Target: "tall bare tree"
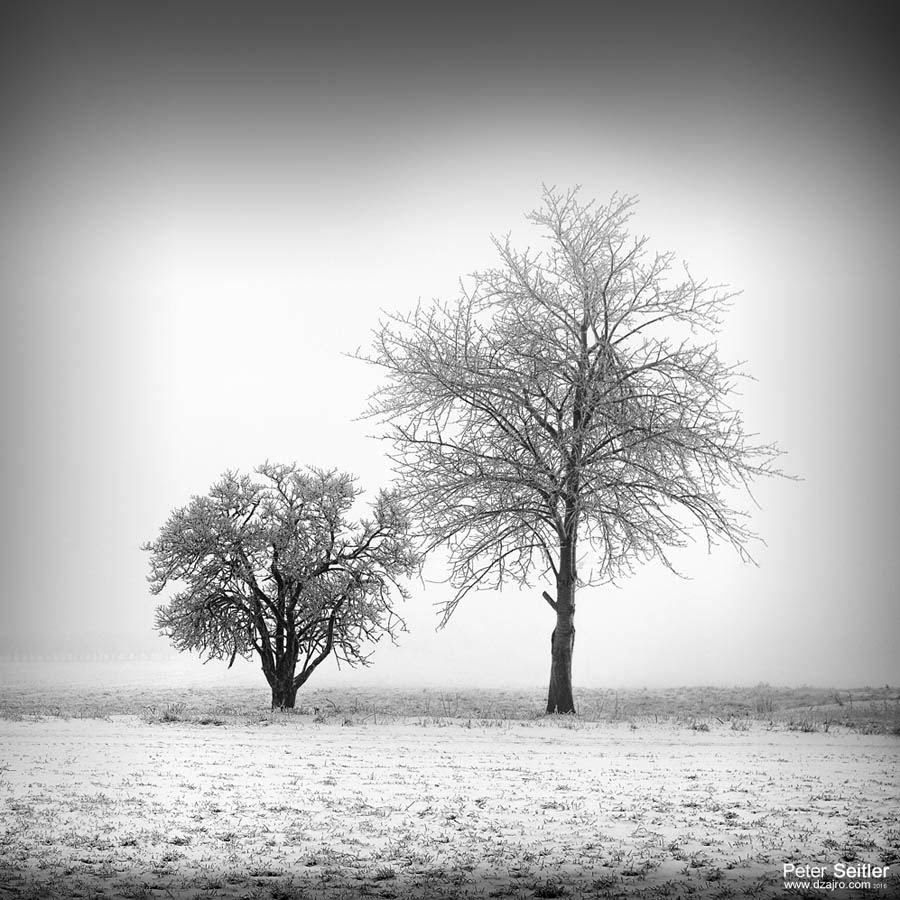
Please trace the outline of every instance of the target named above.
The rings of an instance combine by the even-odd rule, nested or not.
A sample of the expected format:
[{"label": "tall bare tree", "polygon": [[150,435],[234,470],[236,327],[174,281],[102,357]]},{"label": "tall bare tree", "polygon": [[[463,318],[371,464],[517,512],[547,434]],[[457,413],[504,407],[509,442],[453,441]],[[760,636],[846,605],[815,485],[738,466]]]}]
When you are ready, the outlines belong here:
[{"label": "tall bare tree", "polygon": [[442,609],[444,625],[461,599],[475,588],[495,588],[508,579],[528,587],[535,577],[553,579],[554,593],[541,592],[555,615],[547,712],[574,712],[572,669],[577,587],[617,581],[638,563],[655,558],[674,570],[669,551],[685,544],[696,526],[711,545],[726,541],[746,559],[752,535],[744,515],[728,503],[733,487],[746,488],[755,476],[774,473],[776,450],[745,435],[740,414],[731,403],[739,370],[720,361],[712,338],[733,295],[685,274],[673,281],[673,254],[649,254],[646,237],[630,238],[627,228],[635,199],[616,196],[605,206],[580,203],[576,190],[563,194],[545,189],[542,207],[528,216],[549,242],[543,253],[514,249],[508,239],[495,241],[500,267],[475,274],[456,300],[423,305],[382,322],[367,360],[385,369],[387,379],[373,395],[368,414],[383,419],[403,489],[420,511],[432,547],[448,548],[455,596]]},{"label": "tall bare tree", "polygon": [[159,595],[171,581],[184,585],[157,612],[157,627],[179,650],[195,651],[211,659],[251,658],[255,652],[271,690],[272,707],[294,708],[297,691],[328,656],[351,665],[367,663],[364,645],[386,634],[393,638],[403,622],[393,609],[392,592],[407,596],[401,579],[412,574],[417,564],[410,537],[408,519],[395,493],[383,491],[373,501],[371,516],[355,523],[348,516],[360,492],[349,474],[267,463],[257,468],[258,479],[229,472],[203,496],[195,496],[187,506],[174,510],[156,540],[143,547],[151,553],[151,591]]}]

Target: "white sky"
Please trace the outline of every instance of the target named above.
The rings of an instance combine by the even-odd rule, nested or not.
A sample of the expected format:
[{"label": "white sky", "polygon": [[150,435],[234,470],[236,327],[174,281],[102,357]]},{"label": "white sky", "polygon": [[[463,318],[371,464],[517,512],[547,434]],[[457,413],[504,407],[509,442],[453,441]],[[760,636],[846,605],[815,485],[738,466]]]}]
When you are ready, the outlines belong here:
[{"label": "white sky", "polygon": [[[617,589],[584,590],[579,597],[575,684],[605,686],[716,683],[872,684],[899,681],[895,360],[898,193],[892,154],[897,114],[883,87],[878,28],[852,16],[845,21],[786,22],[776,43],[761,21],[714,21],[673,34],[657,20],[648,48],[640,16],[615,22],[619,40],[613,53],[596,50],[602,22],[587,22],[579,45],[552,40],[529,66],[501,22],[489,23],[467,57],[464,27],[444,39],[409,21],[403,34],[347,43],[325,21],[318,62],[292,62],[291,33],[306,47],[311,26],[256,20],[236,59],[240,23],[225,22],[217,44],[194,21],[151,32],[130,21],[21,21],[24,49],[14,60],[16,138],[2,170],[5,193],[5,482],[15,498],[4,536],[3,651],[107,646],[120,652],[166,651],[154,632],[142,542],[152,538],[172,508],[208,488],[225,468],[249,469],[266,459],[345,468],[372,490],[390,478],[381,444],[366,437],[374,425],[356,420],[378,373],[343,355],[366,343],[380,312],[455,293],[458,277],[494,262],[491,233],[534,241],[523,215],[538,204],[542,181],[604,200],[615,190],[641,196],[634,227],[690,263],[693,272],[744,291],[720,341],[723,357],[744,361],[755,378],[742,401],[747,425],[787,451],[783,466],[805,480],[760,484],[754,524],[766,540],[754,569],[725,551],[684,553],[685,582],[651,566]],[[441,633],[431,607],[447,589],[427,584],[404,610],[411,629],[398,648],[379,647],[372,668],[347,678],[402,684],[541,684],[547,675],[552,616],[539,591],[471,595]],[[637,46],[652,57],[639,67],[628,61]],[[538,22],[524,23],[524,36],[540,36]],[[436,559],[425,575],[443,577]]]}]

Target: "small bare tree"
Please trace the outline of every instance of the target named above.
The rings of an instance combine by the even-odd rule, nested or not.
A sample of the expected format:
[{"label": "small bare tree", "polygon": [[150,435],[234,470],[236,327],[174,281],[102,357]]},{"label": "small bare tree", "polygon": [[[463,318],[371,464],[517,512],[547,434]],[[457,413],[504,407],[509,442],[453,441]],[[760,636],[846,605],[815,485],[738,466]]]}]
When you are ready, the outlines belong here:
[{"label": "small bare tree", "polygon": [[724,540],[746,558],[750,533],[744,515],[730,507],[725,494],[732,487],[746,488],[753,477],[774,472],[775,447],[756,444],[743,432],[741,416],[730,404],[738,370],[719,361],[714,342],[697,340],[716,331],[732,296],[689,275],[671,284],[672,254],[649,255],[646,238],[631,239],[626,229],[635,199],[615,196],[606,207],[579,203],[576,190],[563,195],[545,189],[543,207],[528,217],[550,241],[544,254],[514,250],[508,240],[494,240],[502,265],[476,275],[455,302],[436,302],[382,322],[368,360],[387,370],[386,382],[374,393],[368,413],[385,421],[402,487],[420,512],[433,547],[448,547],[455,595],[444,607],[442,625],[472,588],[498,588],[507,578],[527,587],[534,574],[553,577],[555,592],[541,594],[555,613],[547,712],[573,712],[572,665],[576,587],[613,582],[639,563],[656,557],[671,569],[670,548],[683,546],[696,525],[711,545]]},{"label": "small bare tree", "polygon": [[195,496],[188,505],[173,512],[155,540],[143,546],[151,555],[151,591],[157,595],[173,580],[185,585],[157,610],[157,627],[179,650],[195,651],[211,659],[249,658],[257,653],[272,693],[272,708],[294,708],[297,691],[329,655],[352,666],[369,662],[362,646],[387,634],[393,639],[404,623],[393,609],[391,593],[408,596],[400,578],[412,575],[417,563],[410,539],[409,522],[395,493],[381,491],[372,505],[371,517],[354,524],[347,517],[360,492],[348,474],[267,463],[257,468],[258,479],[227,472],[206,496]]}]

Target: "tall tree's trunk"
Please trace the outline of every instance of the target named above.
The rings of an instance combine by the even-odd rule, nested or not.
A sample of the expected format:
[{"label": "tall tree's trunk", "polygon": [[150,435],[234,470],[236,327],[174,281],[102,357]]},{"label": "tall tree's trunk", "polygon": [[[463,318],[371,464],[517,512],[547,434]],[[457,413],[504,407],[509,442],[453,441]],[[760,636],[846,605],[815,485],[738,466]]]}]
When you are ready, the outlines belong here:
[{"label": "tall tree's trunk", "polygon": [[575,713],[572,685],[572,659],[575,635],[574,619],[575,611],[574,597],[576,576],[574,562],[574,552],[571,546],[562,546],[561,551],[559,573],[557,579],[557,600],[551,604],[556,613],[556,625],[551,636],[551,668],[547,707],[547,713]]},{"label": "tall tree's trunk", "polygon": [[575,708],[572,687],[572,659],[575,635],[574,620],[574,610],[566,613],[557,610],[557,623],[551,638],[551,668],[547,707],[547,713],[575,713]]}]

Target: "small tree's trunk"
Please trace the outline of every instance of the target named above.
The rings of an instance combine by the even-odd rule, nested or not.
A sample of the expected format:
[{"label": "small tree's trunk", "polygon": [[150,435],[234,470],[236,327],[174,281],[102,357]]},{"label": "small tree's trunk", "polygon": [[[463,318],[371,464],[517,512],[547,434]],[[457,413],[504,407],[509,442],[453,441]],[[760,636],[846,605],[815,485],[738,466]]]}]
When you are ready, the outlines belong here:
[{"label": "small tree's trunk", "polygon": [[272,709],[294,709],[296,696],[299,685],[295,678],[296,660],[294,656],[286,654],[275,660],[274,666],[270,669],[263,667],[272,692]]},{"label": "small tree's trunk", "polygon": [[551,636],[551,668],[547,707],[547,713],[575,713],[572,685],[572,659],[575,635],[574,619],[575,611],[574,599],[576,578],[574,562],[574,552],[573,547],[564,545],[561,549],[559,573],[557,579],[557,600],[551,604],[556,613],[556,625]]},{"label": "small tree's trunk", "polygon": [[297,690],[293,683],[293,678],[286,681],[278,682],[271,685],[272,699],[272,709],[293,709],[295,705]]}]

